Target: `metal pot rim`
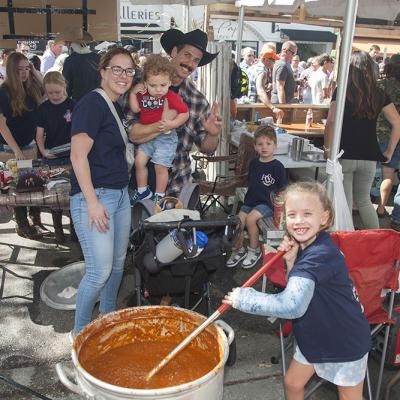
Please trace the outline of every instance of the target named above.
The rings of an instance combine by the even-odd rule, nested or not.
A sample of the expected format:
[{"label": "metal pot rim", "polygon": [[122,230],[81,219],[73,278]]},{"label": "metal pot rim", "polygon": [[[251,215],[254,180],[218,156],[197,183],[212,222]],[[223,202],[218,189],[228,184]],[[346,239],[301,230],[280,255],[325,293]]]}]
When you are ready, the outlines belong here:
[{"label": "metal pot rim", "polygon": [[[196,380],[175,386],[156,389],[140,389],[126,388],[105,382],[95,377],[86,371],[79,362],[75,344],[72,346],[71,355],[74,366],[85,380],[89,383],[98,386],[115,394],[116,393],[123,395],[136,395],[146,397],[146,396],[165,395],[177,393],[183,393],[200,386],[205,382],[209,381],[223,369],[229,354],[229,346],[227,338],[223,330],[217,325],[213,324],[217,331],[218,335],[221,340],[219,342],[223,347],[223,354],[218,364],[209,372]],[[206,319],[204,316],[196,312],[190,310],[168,306],[146,306],[142,307],[135,307],[134,310],[139,311],[151,308],[168,309],[174,309],[185,314],[191,314]],[[94,321],[86,327],[78,336],[88,329],[96,321]],[[113,315],[119,313],[126,312],[127,309],[112,312]]]}]

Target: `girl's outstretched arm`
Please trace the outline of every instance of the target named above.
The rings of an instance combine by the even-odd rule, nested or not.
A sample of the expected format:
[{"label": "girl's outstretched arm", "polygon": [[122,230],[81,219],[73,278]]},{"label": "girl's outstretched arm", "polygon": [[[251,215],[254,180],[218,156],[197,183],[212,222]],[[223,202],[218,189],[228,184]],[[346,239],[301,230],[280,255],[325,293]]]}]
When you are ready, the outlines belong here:
[{"label": "girl's outstretched arm", "polygon": [[306,278],[294,276],[290,278],[284,291],[277,294],[268,294],[259,292],[252,288],[235,288],[225,296],[223,303],[229,304],[233,307],[241,311],[257,315],[270,316],[287,319],[294,319],[303,316],[307,309],[313,296],[315,285],[313,280]]}]

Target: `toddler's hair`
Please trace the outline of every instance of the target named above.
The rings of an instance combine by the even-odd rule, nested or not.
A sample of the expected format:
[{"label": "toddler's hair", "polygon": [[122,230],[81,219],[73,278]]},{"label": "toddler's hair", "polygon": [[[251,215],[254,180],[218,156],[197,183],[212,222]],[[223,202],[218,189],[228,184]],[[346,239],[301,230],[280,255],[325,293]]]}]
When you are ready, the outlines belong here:
[{"label": "toddler's hair", "polygon": [[298,182],[290,184],[287,188],[284,193],[283,219],[284,230],[286,227],[286,222],[285,215],[286,211],[285,207],[287,198],[290,193],[295,192],[302,192],[306,193],[315,194],[319,199],[321,203],[323,210],[329,212],[329,217],[326,224],[321,227],[321,231],[324,230],[328,230],[332,226],[334,219],[334,211],[326,190],[324,186],[318,182],[310,181],[305,181],[303,182]]},{"label": "toddler's hair", "polygon": [[51,72],[47,72],[43,79],[43,86],[45,86],[47,84],[56,84],[64,87],[65,88],[66,87],[66,83],[65,79],[61,73],[57,71],[49,71]]},{"label": "toddler's hair", "polygon": [[277,143],[277,136],[275,130],[272,126],[268,125],[263,125],[259,127],[255,130],[254,137],[254,143],[256,143],[257,139],[260,137],[266,137],[273,141],[276,145]]},{"label": "toddler's hair", "polygon": [[161,74],[168,75],[171,81],[173,78],[175,69],[168,58],[159,54],[153,54],[146,57],[146,62],[143,67],[143,80],[146,81],[150,75],[157,75]]}]

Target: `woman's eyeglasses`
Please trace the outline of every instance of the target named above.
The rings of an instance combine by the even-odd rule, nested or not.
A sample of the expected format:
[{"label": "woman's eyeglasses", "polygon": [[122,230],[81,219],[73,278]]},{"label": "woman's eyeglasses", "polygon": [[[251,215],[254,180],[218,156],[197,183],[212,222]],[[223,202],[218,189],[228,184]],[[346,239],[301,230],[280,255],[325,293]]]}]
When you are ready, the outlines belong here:
[{"label": "woman's eyeglasses", "polygon": [[113,75],[118,76],[122,76],[122,75],[124,72],[127,77],[132,77],[135,75],[135,71],[133,68],[129,68],[123,69],[122,67],[118,66],[113,66],[111,67],[105,67],[105,69],[111,69]]}]

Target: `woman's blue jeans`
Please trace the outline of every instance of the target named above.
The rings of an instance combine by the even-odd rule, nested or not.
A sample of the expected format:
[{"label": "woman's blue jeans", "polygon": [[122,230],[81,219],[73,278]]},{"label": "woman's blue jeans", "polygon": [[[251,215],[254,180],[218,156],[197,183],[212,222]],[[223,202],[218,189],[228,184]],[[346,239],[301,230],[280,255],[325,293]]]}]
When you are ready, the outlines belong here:
[{"label": "woman's blue jeans", "polygon": [[117,190],[113,189],[100,188],[95,190],[99,200],[107,210],[109,214],[109,230],[105,233],[99,232],[94,224],[91,231],[89,228],[87,204],[82,193],[78,193],[70,197],[71,216],[82,249],[85,261],[85,273],[80,283],[77,295],[74,331],[78,332],[91,321],[95,303],[100,299],[99,313],[107,313],[116,310],[117,297],[123,274],[125,259],[128,246],[131,223],[131,208],[127,188]]}]

